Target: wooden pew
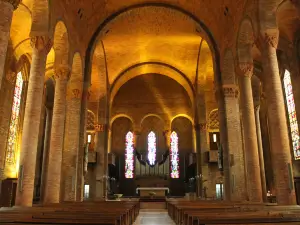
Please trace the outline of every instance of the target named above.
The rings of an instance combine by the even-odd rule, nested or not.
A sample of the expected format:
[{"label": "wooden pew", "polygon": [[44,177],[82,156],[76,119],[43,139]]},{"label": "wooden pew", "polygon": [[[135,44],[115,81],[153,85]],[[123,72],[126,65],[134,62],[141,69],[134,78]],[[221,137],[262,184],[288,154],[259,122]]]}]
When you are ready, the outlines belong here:
[{"label": "wooden pew", "polygon": [[265,204],[261,203],[255,204],[247,202],[237,202],[205,201],[194,201],[176,200],[174,201],[168,201],[167,205],[169,214],[176,224],[214,224],[262,224],[266,223],[287,224],[295,224],[300,225],[300,206],[277,206],[274,204]]},{"label": "wooden pew", "polygon": [[106,202],[102,202],[74,203],[51,204],[44,206],[40,206],[29,208],[24,207],[8,208],[0,209],[0,224],[48,224],[86,224],[129,225],[134,222],[139,212],[139,201],[121,202]]}]

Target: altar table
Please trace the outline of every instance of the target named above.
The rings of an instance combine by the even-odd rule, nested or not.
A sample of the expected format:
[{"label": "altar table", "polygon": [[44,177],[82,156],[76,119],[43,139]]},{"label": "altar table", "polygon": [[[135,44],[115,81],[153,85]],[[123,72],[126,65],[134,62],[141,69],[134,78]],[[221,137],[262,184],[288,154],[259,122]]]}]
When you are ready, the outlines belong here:
[{"label": "altar table", "polygon": [[136,193],[140,192],[140,196],[149,196],[150,191],[151,192],[155,192],[155,196],[165,196],[165,192],[169,193],[169,188],[161,187],[138,187],[140,188],[136,188]]}]

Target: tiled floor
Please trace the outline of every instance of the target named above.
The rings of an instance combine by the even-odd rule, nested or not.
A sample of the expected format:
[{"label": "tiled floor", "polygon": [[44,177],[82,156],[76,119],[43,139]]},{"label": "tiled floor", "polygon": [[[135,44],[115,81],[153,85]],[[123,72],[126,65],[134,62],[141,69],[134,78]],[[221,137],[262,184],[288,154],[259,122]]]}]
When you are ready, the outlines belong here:
[{"label": "tiled floor", "polygon": [[140,213],[134,225],[175,225],[175,224],[168,215],[167,211],[165,210],[155,210],[144,209],[140,210]]}]

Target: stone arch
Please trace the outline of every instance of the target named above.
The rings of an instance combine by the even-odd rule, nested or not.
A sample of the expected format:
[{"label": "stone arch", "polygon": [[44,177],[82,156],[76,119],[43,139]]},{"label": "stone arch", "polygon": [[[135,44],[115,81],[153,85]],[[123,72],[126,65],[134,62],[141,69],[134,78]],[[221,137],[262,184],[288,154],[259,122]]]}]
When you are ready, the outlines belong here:
[{"label": "stone arch", "polygon": [[220,67],[220,60],[219,49],[215,40],[212,34],[207,27],[198,17],[182,8],[177,6],[164,3],[141,3],[139,4],[131,5],[116,12],[112,14],[103,21],[95,32],[91,39],[88,47],[86,52],[85,69],[85,81],[90,81],[91,77],[91,60],[93,57],[94,49],[95,51],[97,41],[101,33],[104,29],[107,24],[108,24],[121,14],[129,11],[143,7],[147,7],[151,6],[158,7],[168,8],[181,13],[189,17],[198,24],[201,29],[210,48],[212,53],[214,65],[215,78],[218,82],[216,83],[221,84]]},{"label": "stone arch", "polygon": [[68,32],[64,22],[60,21],[59,20],[55,27],[54,36],[54,46],[53,46],[55,53],[55,61],[54,63],[55,67],[60,66],[68,67],[69,65],[69,47]]},{"label": "stone arch", "polygon": [[190,124],[194,124],[194,120],[192,119],[193,118],[188,115],[184,114],[179,114],[175,116],[171,119],[171,126],[173,122],[173,121],[180,117],[182,117],[187,119],[192,123]]},{"label": "stone arch", "polygon": [[126,116],[120,116],[117,118],[115,118],[111,125],[111,133],[112,131],[111,138],[111,152],[118,155],[123,155],[125,150],[125,147],[126,135],[128,132],[129,131],[133,131],[133,124],[130,118]]},{"label": "stone arch", "polygon": [[237,60],[240,68],[238,69],[242,69],[249,64],[253,65],[252,51],[251,53],[255,38],[254,37],[254,33],[251,19],[249,17],[245,17],[241,22],[238,34],[237,43]]},{"label": "stone arch", "polygon": [[194,132],[193,128],[193,124],[191,120],[187,117],[183,116],[179,116],[175,118],[174,119],[171,124],[171,128],[170,132],[176,131],[175,132],[177,133],[179,140],[179,151],[182,152],[190,153],[194,151],[194,136],[193,132]]},{"label": "stone arch", "polygon": [[[111,102],[112,102],[119,89],[127,82],[132,79],[138,76],[143,75],[144,75],[143,71],[147,70],[147,74],[158,74],[166,76],[176,81],[177,82],[185,89],[189,96],[192,103],[194,98],[195,93],[194,91],[193,84],[192,84],[184,73],[178,69],[168,64],[167,64],[160,62],[145,62],[141,63],[137,63],[126,69],[120,74],[118,76],[111,86]],[[178,77],[175,79],[173,78]]]},{"label": "stone arch", "polygon": [[81,56],[78,52],[76,53],[75,53],[73,57],[72,70],[70,78],[68,85],[68,92],[72,91],[74,96],[81,93],[83,88],[83,72]]},{"label": "stone arch", "polygon": [[49,6],[49,1],[47,0],[34,0],[32,14],[32,24],[31,29],[30,36],[40,36],[49,35],[49,23],[50,19]]},{"label": "stone arch", "polygon": [[122,118],[122,117],[126,118],[130,120],[133,125],[134,123],[134,122],[133,118],[125,114],[120,114],[116,115],[112,118],[110,122],[111,126],[113,125],[114,121],[118,119],[118,118]]},{"label": "stone arch", "polygon": [[146,115],[142,118],[140,123],[140,127],[142,127],[144,121],[149,117],[155,117],[162,121],[164,124],[164,119],[160,116],[156,114],[148,114]]}]

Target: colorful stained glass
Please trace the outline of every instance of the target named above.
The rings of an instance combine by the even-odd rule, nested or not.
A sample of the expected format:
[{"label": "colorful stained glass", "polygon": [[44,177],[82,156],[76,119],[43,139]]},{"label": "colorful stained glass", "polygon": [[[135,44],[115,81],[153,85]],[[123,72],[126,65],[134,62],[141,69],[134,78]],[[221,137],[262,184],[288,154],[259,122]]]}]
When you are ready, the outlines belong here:
[{"label": "colorful stained glass", "polygon": [[178,142],[178,136],[176,132],[172,132],[170,139],[171,143],[170,144],[171,149],[170,154],[170,160],[171,178],[179,178],[179,159]]},{"label": "colorful stained glass", "polygon": [[288,110],[290,127],[292,142],[294,154],[295,159],[298,160],[300,159],[300,147],[299,140],[300,142],[299,134],[297,118],[296,114],[295,105],[294,99],[292,86],[290,72],[287,70],[285,70],[284,79],[283,78],[284,84],[284,86],[286,97],[287,108]]},{"label": "colorful stained glass", "polygon": [[19,116],[21,100],[21,96],[23,87],[23,81],[22,74],[20,71],[17,75],[15,87],[14,92],[14,96],[13,101],[11,118],[10,123],[8,139],[7,152],[6,157],[6,161],[10,163],[14,163],[15,161],[15,153],[17,145],[16,146],[17,139],[19,120]]},{"label": "colorful stained glass", "polygon": [[152,130],[148,135],[148,159],[150,166],[154,166],[156,162],[156,137],[154,132]]},{"label": "colorful stained glass", "polygon": [[125,178],[134,178],[134,137],[132,132],[128,132],[126,136],[126,142],[125,159]]}]

